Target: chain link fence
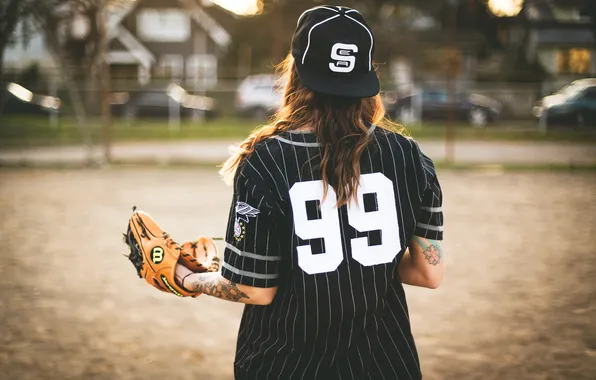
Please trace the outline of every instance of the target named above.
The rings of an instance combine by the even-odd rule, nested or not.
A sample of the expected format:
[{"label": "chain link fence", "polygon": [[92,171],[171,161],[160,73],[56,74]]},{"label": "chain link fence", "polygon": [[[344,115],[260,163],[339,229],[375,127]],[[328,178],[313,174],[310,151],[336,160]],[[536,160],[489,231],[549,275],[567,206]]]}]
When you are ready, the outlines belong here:
[{"label": "chain link fence", "polygon": [[[114,147],[141,143],[154,144],[168,141],[187,142],[204,141],[204,149],[210,150],[209,146],[219,146],[221,153],[209,156],[211,160],[217,161],[227,156],[227,144],[241,140],[255,127],[263,124],[281,102],[281,88],[271,75],[256,75],[244,80],[221,80],[210,90],[193,90],[173,81],[155,81],[146,86],[140,86],[133,80],[114,79],[109,98],[112,117],[108,127],[101,122],[101,97],[99,91],[83,83],[77,83],[78,93],[84,105],[85,118],[81,118],[72,106],[72,95],[65,86],[52,79],[2,83],[3,93],[3,109],[0,118],[0,149],[2,162],[26,164],[30,162],[71,162],[74,156],[76,162],[99,163],[114,159],[111,154]],[[387,84],[382,94],[388,117],[404,125],[415,138],[444,142],[446,147],[460,140],[556,140],[560,138],[593,142],[596,138],[596,96],[591,96],[592,82],[584,81],[582,85],[567,87],[553,97],[540,85],[501,83],[454,83],[452,87],[446,82],[417,83],[398,87]]]}]

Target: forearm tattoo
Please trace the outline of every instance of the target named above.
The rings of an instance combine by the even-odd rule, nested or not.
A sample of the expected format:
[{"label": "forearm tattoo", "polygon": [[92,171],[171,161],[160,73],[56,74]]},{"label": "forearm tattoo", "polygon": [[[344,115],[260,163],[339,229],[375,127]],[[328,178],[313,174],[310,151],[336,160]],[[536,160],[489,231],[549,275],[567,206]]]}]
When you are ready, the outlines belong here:
[{"label": "forearm tattoo", "polygon": [[443,254],[440,245],[431,243],[431,241],[417,237],[415,237],[416,242],[424,249],[423,254],[427,262],[432,265],[435,266],[439,265],[443,257]]},{"label": "forearm tattoo", "polygon": [[189,290],[198,292],[216,297],[222,299],[237,302],[243,299],[247,299],[250,297],[241,291],[235,283],[223,279],[220,275],[214,276],[211,273],[197,276],[199,278],[186,285]]}]

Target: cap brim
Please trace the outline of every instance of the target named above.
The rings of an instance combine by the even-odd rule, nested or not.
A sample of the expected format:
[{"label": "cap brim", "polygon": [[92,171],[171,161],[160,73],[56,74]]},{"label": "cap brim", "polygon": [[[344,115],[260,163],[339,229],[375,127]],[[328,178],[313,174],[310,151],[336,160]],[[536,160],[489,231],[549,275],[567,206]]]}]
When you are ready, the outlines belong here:
[{"label": "cap brim", "polygon": [[371,71],[363,75],[350,77],[322,75],[319,71],[312,70],[296,62],[296,66],[300,79],[305,86],[313,91],[329,95],[360,98],[367,98],[375,96],[380,92],[380,85],[378,77],[375,71]]}]

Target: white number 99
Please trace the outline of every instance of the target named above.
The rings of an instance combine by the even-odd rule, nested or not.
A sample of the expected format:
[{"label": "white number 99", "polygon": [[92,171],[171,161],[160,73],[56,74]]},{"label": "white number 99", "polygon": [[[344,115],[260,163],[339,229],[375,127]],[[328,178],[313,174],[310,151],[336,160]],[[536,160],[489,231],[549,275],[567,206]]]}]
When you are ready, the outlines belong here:
[{"label": "white number 99", "polygon": [[[297,182],[289,191],[294,217],[295,233],[300,238],[304,240],[323,238],[325,242],[325,253],[313,254],[310,244],[297,247],[298,259],[299,266],[308,274],[324,273],[336,270],[343,260],[342,238],[338,211],[335,206],[337,199],[335,191],[330,187],[326,198],[323,203],[323,182],[319,181]],[[401,249],[399,229],[393,184],[387,177],[380,173],[363,174],[360,179],[360,185],[357,191],[358,205],[351,201],[347,208],[349,224],[361,233],[376,230],[381,230],[381,245],[369,246],[367,237],[356,238],[351,240],[352,255],[354,259],[364,266],[370,266],[392,262]],[[307,214],[306,201],[320,201],[320,219],[309,220]],[[364,211],[364,194],[376,194],[377,209],[369,212]]]}]

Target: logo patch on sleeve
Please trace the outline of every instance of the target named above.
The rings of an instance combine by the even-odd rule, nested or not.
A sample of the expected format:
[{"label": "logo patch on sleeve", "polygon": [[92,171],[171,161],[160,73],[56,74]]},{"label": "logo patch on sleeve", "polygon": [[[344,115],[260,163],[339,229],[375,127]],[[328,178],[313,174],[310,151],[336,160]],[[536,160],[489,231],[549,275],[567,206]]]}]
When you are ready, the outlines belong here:
[{"label": "logo patch on sleeve", "polygon": [[250,218],[256,218],[260,211],[257,209],[244,202],[238,201],[235,209],[236,213],[236,217],[234,227],[234,238],[238,241],[242,240],[245,235],[245,225],[250,222]]}]

